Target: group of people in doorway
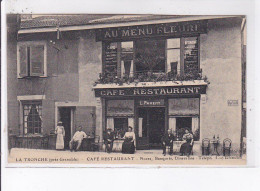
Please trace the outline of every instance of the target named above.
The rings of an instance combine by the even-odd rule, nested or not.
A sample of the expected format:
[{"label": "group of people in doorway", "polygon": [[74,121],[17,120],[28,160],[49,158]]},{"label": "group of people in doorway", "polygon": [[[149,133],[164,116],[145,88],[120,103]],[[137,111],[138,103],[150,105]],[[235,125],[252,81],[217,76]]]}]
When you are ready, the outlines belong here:
[{"label": "group of people in doorway", "polygon": [[[123,137],[124,141],[122,145],[122,153],[130,154],[134,154],[135,153],[136,145],[136,139],[134,131],[133,133],[133,129],[130,125],[127,131]],[[181,146],[180,149],[180,154],[189,156],[191,154],[193,146],[194,141],[193,138],[193,134],[187,129],[186,129],[182,139],[185,141]],[[80,149],[83,139],[87,137],[86,133],[83,131],[81,126],[80,125],[69,143],[70,150],[73,151],[77,151]],[[161,139],[161,141],[163,152],[164,157],[166,154],[167,146],[169,149],[169,154],[173,156],[173,146],[174,136],[171,130],[169,129]],[[103,139],[104,137],[105,150],[107,153],[111,153],[113,148],[113,144],[115,139],[115,135],[112,129],[108,127],[106,131],[104,132]],[[59,150],[64,150],[64,143],[65,131],[61,121],[59,121],[57,126],[55,130],[56,135],[57,133],[56,145],[56,149]]]}]

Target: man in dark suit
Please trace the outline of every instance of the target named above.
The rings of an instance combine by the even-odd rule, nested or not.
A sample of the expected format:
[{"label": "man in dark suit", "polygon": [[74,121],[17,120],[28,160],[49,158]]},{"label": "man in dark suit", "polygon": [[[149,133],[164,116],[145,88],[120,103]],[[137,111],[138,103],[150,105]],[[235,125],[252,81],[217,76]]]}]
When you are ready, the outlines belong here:
[{"label": "man in dark suit", "polygon": [[107,153],[108,153],[112,152],[113,144],[113,142],[115,137],[114,133],[111,128],[107,128],[107,130],[104,135],[104,141],[106,148]]},{"label": "man in dark suit", "polygon": [[163,154],[165,157],[166,153],[166,147],[169,146],[170,146],[170,150],[169,154],[172,155],[173,155],[173,147],[174,135],[172,134],[170,129],[168,129],[167,133],[163,136],[161,140],[163,149]]}]

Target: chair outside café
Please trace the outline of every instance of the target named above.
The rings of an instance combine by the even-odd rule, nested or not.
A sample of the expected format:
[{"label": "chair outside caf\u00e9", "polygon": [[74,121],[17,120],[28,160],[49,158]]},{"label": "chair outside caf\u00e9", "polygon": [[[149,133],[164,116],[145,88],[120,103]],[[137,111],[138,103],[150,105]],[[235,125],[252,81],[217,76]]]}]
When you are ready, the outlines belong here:
[{"label": "chair outside caf\u00e9", "polygon": [[232,141],[228,138],[227,138],[223,140],[223,156],[227,156],[226,155],[230,156],[231,147]]},{"label": "chair outside caf\u00e9", "polygon": [[202,155],[209,155],[210,153],[210,139],[206,138],[205,137],[202,141]]},{"label": "chair outside caf\u00e9", "polygon": [[100,143],[100,136],[96,135],[94,139],[94,143],[93,141],[91,145],[93,151],[99,151]]}]

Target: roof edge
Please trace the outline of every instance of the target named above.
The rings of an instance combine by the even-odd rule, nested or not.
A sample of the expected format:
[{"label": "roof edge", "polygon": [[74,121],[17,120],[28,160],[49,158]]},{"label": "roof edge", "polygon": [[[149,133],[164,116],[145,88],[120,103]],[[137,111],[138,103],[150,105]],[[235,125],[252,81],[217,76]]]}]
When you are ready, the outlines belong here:
[{"label": "roof edge", "polygon": [[[59,31],[67,31],[86,30],[103,28],[116,27],[133,26],[140,25],[155,24],[164,23],[181,22],[188,21],[201,20],[218,19],[225,18],[240,17],[240,15],[234,15],[230,16],[190,16],[182,18],[158,19],[157,20],[141,21],[136,21],[120,23],[99,24],[82,25],[76,26],[69,26],[59,27]],[[18,30],[18,34],[36,33],[51,32],[55,32],[57,31],[57,27],[48,27],[50,28],[43,27],[43,28],[23,29]]]}]

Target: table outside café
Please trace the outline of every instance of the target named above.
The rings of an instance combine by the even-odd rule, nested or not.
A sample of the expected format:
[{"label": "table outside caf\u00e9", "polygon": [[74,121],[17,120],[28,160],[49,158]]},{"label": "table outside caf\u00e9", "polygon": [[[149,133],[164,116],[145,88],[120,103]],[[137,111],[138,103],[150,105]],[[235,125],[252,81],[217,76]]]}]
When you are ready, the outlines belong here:
[{"label": "table outside caf\u00e9", "polygon": [[211,140],[212,145],[213,143],[213,150],[212,155],[215,155],[219,156],[218,148],[219,144],[219,139],[213,139],[214,140]]}]

